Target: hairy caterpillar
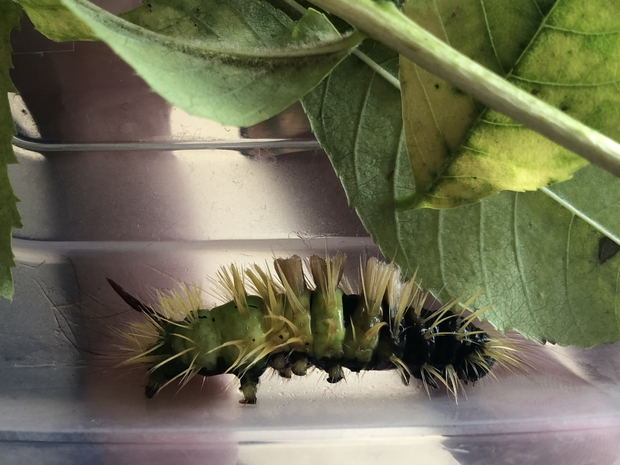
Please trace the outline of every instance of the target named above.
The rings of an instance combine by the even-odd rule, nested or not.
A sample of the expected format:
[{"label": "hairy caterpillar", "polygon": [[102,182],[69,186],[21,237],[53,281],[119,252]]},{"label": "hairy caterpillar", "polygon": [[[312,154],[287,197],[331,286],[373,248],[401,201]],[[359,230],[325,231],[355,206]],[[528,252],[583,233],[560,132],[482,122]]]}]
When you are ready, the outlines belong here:
[{"label": "hairy caterpillar", "polygon": [[216,280],[220,293],[228,302],[210,309],[203,308],[200,287],[184,286],[181,291],[159,295],[157,309],[144,304],[108,278],[109,283],[126,303],[145,317],[145,321],[131,323],[121,334],[124,341],[122,348],[128,353],[124,364],[141,363],[150,367],[145,393],[150,398],[173,381],[188,382],[194,375],[210,376],[232,373],[240,379],[243,404],[255,404],[259,378],[270,366],[283,377],[303,376],[312,365],[326,371],[328,383],[336,383],[344,378],[343,368],[355,371],[397,369],[406,385],[412,377],[421,380],[426,390],[443,384],[456,396],[460,383],[474,382],[488,374],[495,364],[516,365],[518,361],[510,345],[474,325],[473,321],[482,310],[468,315],[462,310],[474,300],[475,296],[461,307],[454,301],[434,311],[424,308],[428,293],[422,292],[412,279],[404,282],[397,266],[372,258],[360,265],[359,293],[345,292],[346,282],[341,283],[346,259],[343,254],[324,258],[313,255],[308,263],[314,286],[310,283],[299,256],[274,260],[275,275],[255,265],[245,270],[232,265],[221,269]]}]

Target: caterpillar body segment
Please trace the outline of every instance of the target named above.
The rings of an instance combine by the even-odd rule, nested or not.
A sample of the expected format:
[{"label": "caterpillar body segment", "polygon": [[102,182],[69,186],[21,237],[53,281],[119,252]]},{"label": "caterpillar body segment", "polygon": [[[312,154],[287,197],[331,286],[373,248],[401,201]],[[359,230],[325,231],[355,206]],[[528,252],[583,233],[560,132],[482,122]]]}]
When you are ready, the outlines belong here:
[{"label": "caterpillar body segment", "polygon": [[123,364],[143,363],[149,367],[149,375],[145,392],[149,398],[174,381],[185,383],[195,375],[209,376],[232,373],[240,379],[243,403],[255,404],[259,378],[270,366],[285,378],[305,375],[309,367],[314,366],[326,371],[328,383],[336,383],[344,378],[344,368],[354,371],[397,369],[406,385],[412,376],[422,381],[426,390],[443,384],[456,396],[460,383],[474,382],[488,374],[495,364],[517,365],[518,361],[510,345],[492,338],[471,322],[479,312],[466,317],[455,301],[435,311],[425,308],[427,293],[423,293],[412,280],[403,282],[398,267],[372,258],[360,265],[359,292],[346,294],[340,286],[346,260],[343,254],[323,259],[315,255],[310,258],[309,266],[314,286],[309,285],[300,257],[274,260],[275,274],[254,266],[245,271],[233,266],[219,271],[217,281],[220,293],[227,302],[210,309],[204,308],[200,298],[201,288],[185,286],[173,294],[159,294],[157,306],[147,306],[109,279],[111,286],[127,304],[144,315],[144,321],[132,323],[122,333],[122,349],[128,354]]}]

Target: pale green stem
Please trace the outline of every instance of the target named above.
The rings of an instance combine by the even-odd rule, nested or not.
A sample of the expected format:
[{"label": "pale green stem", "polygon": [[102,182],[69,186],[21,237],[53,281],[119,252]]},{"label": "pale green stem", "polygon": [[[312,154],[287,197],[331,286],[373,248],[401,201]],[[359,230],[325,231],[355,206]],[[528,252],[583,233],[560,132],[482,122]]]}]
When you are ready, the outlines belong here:
[{"label": "pale green stem", "polygon": [[298,12],[303,15],[307,10],[307,9],[294,0],[284,0],[285,4],[286,3],[293,8]]},{"label": "pale green stem", "polygon": [[546,187],[543,187],[539,189],[560,204],[576,216],[580,218],[602,234],[612,239],[616,242],[620,244],[620,236],[618,236],[617,232],[610,230],[590,216],[586,215],[583,211],[580,210],[550,189]]},{"label": "pale green stem", "polygon": [[314,4],[338,16],[428,71],[471,95],[489,107],[504,114],[615,175],[620,177],[620,144],[608,138],[522,90],[460,53],[425,30],[408,18],[391,2],[368,0],[309,0]]},{"label": "pale green stem", "polygon": [[[397,78],[393,76],[387,71],[365,54],[357,48],[353,50],[352,54],[356,56],[374,71],[382,77],[388,82],[399,90],[401,89],[400,82]],[[290,6],[303,15],[307,10],[307,9],[294,0],[283,0]]]},{"label": "pale green stem", "polygon": [[395,77],[365,54],[356,48],[352,53],[354,55],[362,61],[374,71],[399,90],[401,89],[400,83],[399,79]]}]

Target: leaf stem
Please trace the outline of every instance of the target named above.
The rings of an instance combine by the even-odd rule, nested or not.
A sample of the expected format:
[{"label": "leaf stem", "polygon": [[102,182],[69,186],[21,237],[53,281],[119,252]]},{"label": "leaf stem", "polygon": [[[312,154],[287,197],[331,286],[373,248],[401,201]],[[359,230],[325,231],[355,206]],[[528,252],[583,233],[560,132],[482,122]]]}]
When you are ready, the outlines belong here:
[{"label": "leaf stem", "polygon": [[399,78],[395,77],[373,60],[357,48],[353,50],[352,54],[358,58],[378,74],[400,91],[401,88]]},{"label": "leaf stem", "polygon": [[302,15],[307,11],[307,9],[294,0],[282,0]]},{"label": "leaf stem", "polygon": [[[400,91],[401,88],[399,79],[395,77],[365,54],[357,48],[351,53],[354,55],[387,81]],[[294,0],[282,0],[302,15],[307,11],[307,9]]]},{"label": "leaf stem", "polygon": [[620,236],[615,232],[607,228],[602,224],[594,219],[591,215],[587,215],[584,211],[580,210],[550,189],[547,187],[543,187],[539,189],[568,210],[574,215],[578,217],[584,221],[602,234],[608,237],[618,243],[620,243]]},{"label": "leaf stem", "polygon": [[379,0],[309,0],[314,4],[340,17],[375,39],[390,47],[409,60],[471,95],[489,107],[504,114],[620,178],[620,144],[574,119],[519,88],[455,50],[405,16],[392,2]]}]

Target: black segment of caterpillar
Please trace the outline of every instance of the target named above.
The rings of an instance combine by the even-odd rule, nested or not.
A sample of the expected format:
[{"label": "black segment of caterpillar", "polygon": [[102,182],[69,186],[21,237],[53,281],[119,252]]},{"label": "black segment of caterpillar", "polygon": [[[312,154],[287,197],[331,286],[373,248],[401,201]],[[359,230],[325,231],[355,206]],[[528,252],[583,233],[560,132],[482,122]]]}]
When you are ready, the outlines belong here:
[{"label": "black segment of caterpillar", "polygon": [[240,379],[243,404],[255,404],[259,377],[270,367],[283,377],[302,376],[313,366],[326,371],[328,383],[336,383],[344,378],[343,367],[355,372],[366,370],[398,370],[404,383],[408,385],[412,377],[421,380],[427,392],[442,383],[456,397],[460,383],[474,382],[487,375],[496,364],[519,365],[512,346],[474,325],[473,320],[485,309],[466,315],[463,309],[473,302],[476,295],[460,306],[456,300],[436,310],[426,308],[428,293],[420,291],[413,279],[404,282],[398,267],[371,257],[359,266],[359,292],[343,292],[342,277],[346,260],[343,254],[332,257],[311,256],[307,264],[314,284],[311,284],[300,256],[274,260],[274,272],[254,265],[245,270],[233,265],[220,270],[215,281],[224,304],[208,309],[202,304],[200,287],[184,286],[178,291],[167,294],[159,293],[156,307],[145,305],[112,280],[108,279],[113,288],[126,303],[144,316],[144,321],[131,323],[118,332],[123,341],[119,347],[127,354],[121,364],[145,364],[150,370],[145,392],[149,398],[173,381],[188,382],[194,375],[211,376],[232,373]]}]

